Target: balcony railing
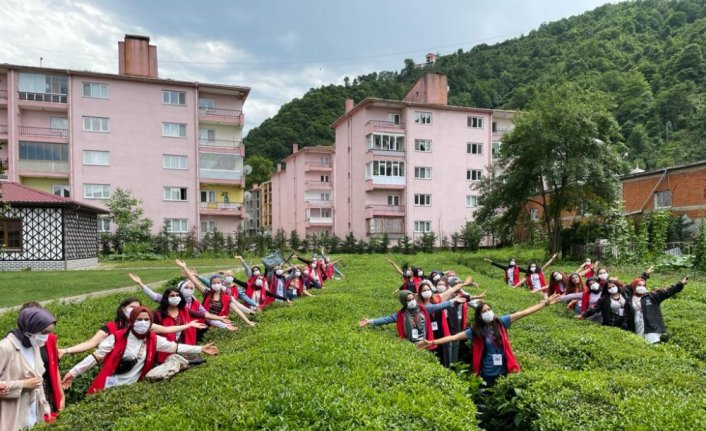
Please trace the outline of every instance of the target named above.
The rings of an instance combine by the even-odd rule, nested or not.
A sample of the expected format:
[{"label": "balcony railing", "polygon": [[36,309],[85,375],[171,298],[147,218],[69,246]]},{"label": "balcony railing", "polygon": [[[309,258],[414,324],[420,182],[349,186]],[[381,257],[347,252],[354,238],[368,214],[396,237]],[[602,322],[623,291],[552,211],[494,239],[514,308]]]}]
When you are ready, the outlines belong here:
[{"label": "balcony railing", "polygon": [[215,116],[233,118],[238,118],[242,115],[242,111],[240,110],[226,109],[222,108],[198,107],[198,114],[201,116]]},{"label": "balcony railing", "polygon": [[19,134],[25,136],[45,137],[60,138],[68,138],[69,134],[69,129],[57,128],[34,127],[24,126],[19,126]]},{"label": "balcony railing", "polygon": [[6,125],[1,125],[0,123],[0,134],[7,134],[8,132],[8,126]]},{"label": "balcony railing", "polygon": [[232,140],[211,139],[207,139],[199,138],[199,146],[206,147],[231,148],[235,148],[239,147],[242,143],[242,141]]},{"label": "balcony railing", "polygon": [[331,217],[308,217],[306,221],[311,224],[313,225],[320,224],[332,224],[333,222],[333,218]]},{"label": "balcony railing", "polygon": [[307,180],[306,182],[305,180],[305,185],[310,187],[313,188],[331,188],[333,183],[329,182],[325,182],[314,180]]},{"label": "balcony railing", "polygon": [[68,94],[45,93],[41,93],[25,92],[19,91],[19,99],[25,101],[47,102],[50,103],[61,103],[66,104],[68,101]]},{"label": "balcony railing", "polygon": [[364,208],[373,210],[373,212],[377,212],[398,213],[403,214],[405,211],[405,207],[400,205],[386,205],[372,204],[368,204]]},{"label": "balcony railing", "polygon": [[317,199],[305,198],[305,202],[312,205],[325,206],[330,206],[334,203],[333,202],[332,200],[327,200]]},{"label": "balcony railing", "polygon": [[373,155],[380,156],[405,157],[405,151],[403,150],[380,149],[376,148],[373,148],[368,150],[368,152],[372,152]]},{"label": "balcony railing", "polygon": [[308,162],[307,162],[305,165],[305,169],[308,170],[327,170],[332,168],[332,165],[329,163]]},{"label": "balcony railing", "polygon": [[200,168],[200,178],[203,179],[229,180],[237,181],[241,180],[242,176],[242,171],[212,169]]},{"label": "balcony railing", "polygon": [[18,166],[20,172],[24,171],[35,172],[65,173],[69,173],[69,165],[67,161],[52,161],[30,160],[20,160]]},{"label": "balcony railing", "polygon": [[0,99],[8,99],[8,94],[7,90],[0,90]]},{"label": "balcony railing", "polygon": [[200,202],[200,209],[214,210],[235,211],[240,211],[242,208],[241,204],[237,203],[213,202]]},{"label": "balcony railing", "polygon": [[389,121],[374,120],[370,120],[365,124],[367,128],[368,127],[378,128],[397,129],[405,129],[405,123],[397,123]]}]

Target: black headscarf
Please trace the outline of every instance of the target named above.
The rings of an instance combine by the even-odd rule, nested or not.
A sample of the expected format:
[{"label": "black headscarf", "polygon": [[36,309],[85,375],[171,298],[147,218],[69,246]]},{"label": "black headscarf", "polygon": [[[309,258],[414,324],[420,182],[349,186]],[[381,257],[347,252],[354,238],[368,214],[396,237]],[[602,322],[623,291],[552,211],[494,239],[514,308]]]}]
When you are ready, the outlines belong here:
[{"label": "black headscarf", "polygon": [[17,321],[17,327],[11,331],[21,342],[23,346],[28,348],[32,346],[29,338],[26,334],[35,334],[40,332],[56,322],[56,318],[48,311],[42,308],[27,308],[20,311]]}]

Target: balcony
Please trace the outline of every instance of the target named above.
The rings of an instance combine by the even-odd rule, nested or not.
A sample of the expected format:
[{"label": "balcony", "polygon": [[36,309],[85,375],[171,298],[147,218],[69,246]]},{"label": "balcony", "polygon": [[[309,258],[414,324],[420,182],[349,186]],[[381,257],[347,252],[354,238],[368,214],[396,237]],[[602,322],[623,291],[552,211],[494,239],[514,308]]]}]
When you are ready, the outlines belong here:
[{"label": "balcony", "polygon": [[403,176],[374,176],[371,178],[366,179],[366,191],[377,190],[400,190],[406,188],[406,178]]},{"label": "balcony", "polygon": [[373,120],[369,120],[365,125],[366,131],[369,133],[373,131],[386,131],[399,132],[405,130],[405,123],[397,123],[390,121]]},{"label": "balcony", "polygon": [[62,142],[68,142],[69,134],[69,129],[68,129],[22,126],[18,126],[19,134],[23,137],[40,138],[41,141]]},{"label": "balcony", "polygon": [[228,148],[236,148],[242,145],[242,141],[234,140],[210,139],[206,139],[200,138],[198,142],[200,147]]},{"label": "balcony", "polygon": [[328,207],[332,207],[334,201],[330,200],[315,199],[309,198],[305,198],[305,203],[310,207],[319,207],[317,208],[323,207],[327,208]]},{"label": "balcony", "polygon": [[53,175],[58,177],[64,176],[69,173],[69,165],[68,161],[55,161],[33,160],[20,160],[18,164],[18,171],[21,173],[32,172],[54,174],[64,174],[62,175]]},{"label": "balcony", "polygon": [[212,169],[200,168],[199,170],[200,180],[203,182],[210,182],[205,180],[223,180],[231,182],[240,182],[243,178],[242,171],[238,170],[228,170]]},{"label": "balcony", "polygon": [[373,149],[368,149],[367,153],[377,157],[398,157],[405,158],[405,150],[397,150],[383,149],[371,148]]},{"label": "balcony", "polygon": [[7,181],[8,177],[8,173],[7,172],[9,168],[9,165],[8,160],[0,160],[0,181]]},{"label": "balcony", "polygon": [[7,90],[0,90],[0,104],[7,104],[8,94]]},{"label": "balcony", "polygon": [[0,124],[0,136],[3,135],[7,135],[8,133],[8,127],[9,126]]},{"label": "balcony", "polygon": [[508,127],[506,128],[496,128],[496,129],[492,131],[492,136],[494,140],[501,137],[512,130],[512,128]]},{"label": "balcony", "polygon": [[308,180],[304,182],[308,189],[316,190],[317,189],[330,189],[333,187],[331,182],[325,182],[314,180]]},{"label": "balcony", "polygon": [[372,218],[376,216],[381,217],[403,217],[405,214],[405,207],[400,205],[389,205],[369,204],[365,206],[366,212],[366,218]]},{"label": "balcony", "polygon": [[330,163],[308,162],[305,165],[305,172],[316,171],[329,172],[332,170],[332,166]]},{"label": "balcony", "polygon": [[200,202],[200,214],[212,215],[235,216],[242,216],[242,205],[239,203],[211,202]]},{"label": "balcony", "polygon": [[18,91],[19,103],[22,108],[55,111],[66,111],[68,103],[68,94],[46,93],[38,93]]},{"label": "balcony", "polygon": [[199,121],[207,123],[234,125],[242,127],[244,123],[244,117],[242,111],[238,110],[210,107],[198,107],[198,113]]},{"label": "balcony", "polygon": [[331,217],[308,217],[306,221],[306,227],[323,226],[329,226],[333,224],[333,218]]}]

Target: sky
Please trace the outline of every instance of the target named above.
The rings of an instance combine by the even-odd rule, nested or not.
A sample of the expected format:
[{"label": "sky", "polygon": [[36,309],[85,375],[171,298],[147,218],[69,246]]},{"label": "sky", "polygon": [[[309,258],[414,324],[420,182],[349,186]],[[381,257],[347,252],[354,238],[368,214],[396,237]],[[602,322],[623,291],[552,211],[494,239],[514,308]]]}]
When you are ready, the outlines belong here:
[{"label": "sky", "polygon": [[159,77],[246,86],[252,90],[245,104],[246,132],[277,113],[281,105],[321,85],[340,84],[346,76],[353,77],[377,71],[402,69],[405,57],[421,63],[428,52],[447,54],[482,43],[493,44],[525,34],[545,23],[580,14],[609,2],[604,0],[436,0],[364,0],[348,1],[322,0],[118,0],[4,0],[0,12],[0,63],[29,65],[49,67],[117,73],[117,43],[127,34],[147,35],[157,47]]}]

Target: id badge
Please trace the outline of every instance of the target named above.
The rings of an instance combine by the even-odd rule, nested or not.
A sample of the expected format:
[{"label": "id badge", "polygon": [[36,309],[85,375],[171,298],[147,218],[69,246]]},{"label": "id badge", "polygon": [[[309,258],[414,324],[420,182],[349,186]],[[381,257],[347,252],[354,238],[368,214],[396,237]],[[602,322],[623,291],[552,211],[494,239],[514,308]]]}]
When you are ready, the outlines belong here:
[{"label": "id badge", "polygon": [[105,383],[105,387],[106,389],[109,388],[116,386],[117,386],[117,376],[109,376],[111,377],[107,377]]},{"label": "id badge", "polygon": [[412,339],[416,340],[419,339],[419,333],[418,329],[414,328],[413,330],[412,328]]},{"label": "id badge", "polygon": [[432,330],[437,331],[438,329],[438,323],[434,321],[435,322],[431,322]]},{"label": "id badge", "polygon": [[623,317],[624,313],[624,309],[622,308],[620,308],[618,314],[621,317]]},{"label": "id badge", "polygon": [[463,315],[463,311],[461,307],[458,307],[457,312],[457,317],[460,321],[462,319]]},{"label": "id badge", "polygon": [[502,354],[493,354],[492,357],[494,366],[501,366],[503,365]]}]

